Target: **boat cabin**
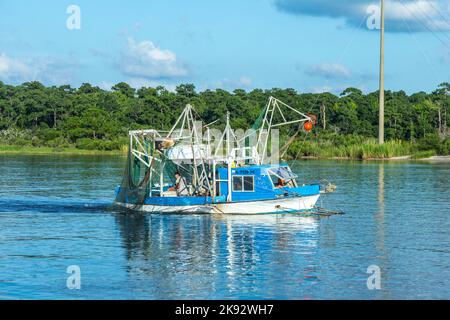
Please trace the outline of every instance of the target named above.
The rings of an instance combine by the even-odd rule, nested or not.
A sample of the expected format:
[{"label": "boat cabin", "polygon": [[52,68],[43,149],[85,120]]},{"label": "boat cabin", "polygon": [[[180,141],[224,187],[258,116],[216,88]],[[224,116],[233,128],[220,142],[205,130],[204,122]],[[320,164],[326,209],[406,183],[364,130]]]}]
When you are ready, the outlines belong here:
[{"label": "boat cabin", "polygon": [[231,182],[228,181],[228,168],[218,168],[218,177],[216,180],[216,197],[221,197],[230,201],[234,202],[275,199],[291,195],[300,195],[304,196],[318,194],[319,192],[319,185],[303,186],[299,187],[296,180],[297,176],[291,170],[287,164],[280,165],[265,165],[240,167],[231,169]]}]

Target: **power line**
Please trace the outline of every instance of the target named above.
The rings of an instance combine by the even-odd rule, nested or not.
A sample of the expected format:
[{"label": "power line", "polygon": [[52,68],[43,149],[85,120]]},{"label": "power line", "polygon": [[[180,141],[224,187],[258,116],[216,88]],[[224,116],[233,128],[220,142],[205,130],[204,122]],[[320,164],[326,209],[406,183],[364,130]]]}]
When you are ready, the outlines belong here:
[{"label": "power line", "polygon": [[[415,6],[422,12],[422,13],[428,21],[432,23],[433,22],[433,18],[432,18],[418,5]],[[448,38],[450,41],[450,37],[449,37],[444,33],[444,36]],[[443,33],[444,31],[445,30],[436,30]],[[427,2],[430,4],[431,4],[431,1]],[[438,13],[440,14],[439,10]],[[447,22],[447,21],[444,22],[448,23]],[[445,20],[445,18],[443,19]],[[450,24],[449,25],[450,27]]]},{"label": "power line", "polygon": [[399,3],[413,16],[429,31],[446,47],[450,50],[450,46],[437,35],[434,30],[430,29],[427,24],[423,23],[423,21],[416,15],[404,4],[402,0],[399,0]]},{"label": "power line", "polygon": [[[340,55],[336,63],[341,64],[344,57],[350,47],[353,43],[355,39],[356,33],[361,27],[366,20],[369,15],[367,13],[362,19],[359,24],[357,28],[354,28],[350,37],[343,49],[340,53]],[[309,109],[309,112],[311,112],[313,107],[317,102],[319,100],[320,94],[319,95],[318,93]],[[327,78],[324,84],[324,86],[328,85],[331,79]],[[327,92],[322,92],[325,93]]]},{"label": "power line", "polygon": [[[399,0],[400,4],[413,16],[416,18],[418,22],[419,22],[430,32],[437,38],[442,42],[442,40],[438,35],[436,32],[436,30],[431,29],[426,22],[425,24],[423,20],[418,16],[406,6],[403,2],[403,0]],[[433,18],[432,20],[419,6],[416,7],[421,11],[424,16],[428,21],[429,22],[433,22]]]},{"label": "power line", "polygon": [[447,19],[441,12],[441,11],[434,6],[432,1],[429,1],[430,6],[439,14],[446,23],[450,26],[450,22]]},{"label": "power line", "polygon": [[424,57],[426,59],[424,59],[428,64],[429,65],[431,70],[432,70],[433,75],[437,75],[436,69],[435,68],[428,56],[422,48],[422,46],[420,46],[420,44],[417,38],[413,32],[409,24],[406,20],[406,19],[402,17],[402,19],[407,27],[408,29],[409,34],[411,35],[416,43],[416,44],[419,49],[419,50]]}]

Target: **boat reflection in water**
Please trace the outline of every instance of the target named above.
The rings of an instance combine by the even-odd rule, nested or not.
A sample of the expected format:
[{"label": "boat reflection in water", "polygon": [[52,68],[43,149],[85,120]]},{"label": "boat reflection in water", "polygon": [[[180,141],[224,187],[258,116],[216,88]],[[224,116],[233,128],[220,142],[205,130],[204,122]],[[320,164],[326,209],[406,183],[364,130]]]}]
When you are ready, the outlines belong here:
[{"label": "boat reflection in water", "polygon": [[314,257],[317,247],[319,222],[317,218],[294,215],[233,216],[225,215],[139,215],[116,214],[116,220],[122,239],[127,262],[127,272],[131,288],[140,288],[136,295],[140,297],[144,296],[150,299],[159,299],[270,298],[307,298],[307,287],[318,281],[316,275],[317,264]]}]

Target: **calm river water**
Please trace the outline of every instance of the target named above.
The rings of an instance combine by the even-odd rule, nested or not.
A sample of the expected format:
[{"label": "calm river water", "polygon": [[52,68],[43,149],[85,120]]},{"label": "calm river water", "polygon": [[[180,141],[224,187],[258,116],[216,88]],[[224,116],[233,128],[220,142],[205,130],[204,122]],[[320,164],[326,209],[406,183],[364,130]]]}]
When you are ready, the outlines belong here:
[{"label": "calm river water", "polygon": [[[120,157],[70,156],[30,156],[0,155],[0,299],[260,299],[450,299],[450,164],[330,161],[298,161],[293,164],[293,170],[303,178],[310,180],[325,178],[338,185],[337,192],[324,197],[320,204],[328,208],[344,210],[345,215],[322,218],[291,215],[249,217],[241,216],[125,215],[110,208],[114,195],[114,187],[120,183],[125,159]],[[78,265],[81,271],[81,289],[67,289],[67,266]],[[381,273],[381,289],[369,290],[367,286],[367,267],[377,265]]]}]

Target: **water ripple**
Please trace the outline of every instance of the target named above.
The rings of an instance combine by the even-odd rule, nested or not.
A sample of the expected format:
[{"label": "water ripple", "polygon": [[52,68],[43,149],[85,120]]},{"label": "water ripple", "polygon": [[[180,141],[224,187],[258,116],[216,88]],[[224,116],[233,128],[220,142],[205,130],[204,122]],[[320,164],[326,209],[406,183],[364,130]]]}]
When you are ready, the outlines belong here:
[{"label": "water ripple", "polygon": [[[325,178],[338,185],[337,192],[321,199],[320,206],[346,211],[346,215],[323,218],[292,215],[237,216],[205,215],[148,215],[117,212],[111,206],[115,185],[120,183],[124,159],[109,157],[2,156],[0,160],[0,185],[8,187],[0,188],[0,299],[106,299],[266,299],[450,299],[450,239],[448,232],[450,226],[449,183],[450,166],[441,164],[360,162],[338,161],[298,161],[292,166],[301,179],[310,180]],[[382,290],[367,290],[367,266],[377,264],[382,270]],[[77,265],[81,267],[82,290],[69,290],[66,286],[68,265]]]}]

